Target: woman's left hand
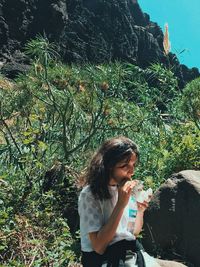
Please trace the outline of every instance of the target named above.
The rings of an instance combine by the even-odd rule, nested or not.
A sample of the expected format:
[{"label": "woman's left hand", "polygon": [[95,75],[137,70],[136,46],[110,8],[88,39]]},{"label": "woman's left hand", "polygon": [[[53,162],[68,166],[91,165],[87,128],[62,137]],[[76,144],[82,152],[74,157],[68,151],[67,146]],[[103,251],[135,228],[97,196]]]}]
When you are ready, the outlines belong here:
[{"label": "woman's left hand", "polygon": [[138,210],[138,212],[143,212],[148,208],[149,204],[147,201],[142,202],[144,203],[137,202]]}]

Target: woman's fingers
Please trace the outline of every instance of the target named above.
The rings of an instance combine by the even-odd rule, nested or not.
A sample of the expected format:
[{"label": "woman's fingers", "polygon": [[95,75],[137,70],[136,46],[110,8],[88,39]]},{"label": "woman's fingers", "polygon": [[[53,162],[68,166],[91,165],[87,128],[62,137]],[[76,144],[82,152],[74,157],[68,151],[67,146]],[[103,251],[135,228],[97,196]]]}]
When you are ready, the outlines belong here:
[{"label": "woman's fingers", "polygon": [[138,207],[138,211],[142,211],[143,212],[148,208],[149,204],[147,201],[142,202],[144,203],[137,202]]}]

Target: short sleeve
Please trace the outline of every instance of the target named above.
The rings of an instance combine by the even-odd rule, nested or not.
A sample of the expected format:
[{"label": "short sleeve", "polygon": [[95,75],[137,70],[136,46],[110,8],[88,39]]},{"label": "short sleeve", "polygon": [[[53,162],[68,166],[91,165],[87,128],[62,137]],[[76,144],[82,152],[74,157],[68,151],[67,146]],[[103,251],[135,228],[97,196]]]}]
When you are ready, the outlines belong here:
[{"label": "short sleeve", "polygon": [[78,210],[80,218],[80,225],[81,231],[85,234],[87,234],[93,232],[98,231],[101,229],[103,222],[103,217],[102,212],[99,201],[95,199],[90,190],[83,190],[80,195],[79,197],[78,206]]}]

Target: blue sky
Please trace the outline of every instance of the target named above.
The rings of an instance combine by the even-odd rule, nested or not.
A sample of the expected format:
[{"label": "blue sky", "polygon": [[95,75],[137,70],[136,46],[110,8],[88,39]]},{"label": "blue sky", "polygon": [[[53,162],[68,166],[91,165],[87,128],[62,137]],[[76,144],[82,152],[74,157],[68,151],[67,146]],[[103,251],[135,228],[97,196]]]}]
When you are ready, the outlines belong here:
[{"label": "blue sky", "polygon": [[[198,67],[200,70],[200,0],[142,0],[137,0],[143,12],[148,13],[152,22],[157,22],[160,27],[164,30],[164,26],[167,21],[169,28],[170,39],[171,45],[171,52],[175,53],[178,57],[180,62],[190,67]],[[185,49],[185,52],[181,54],[178,53]]]}]

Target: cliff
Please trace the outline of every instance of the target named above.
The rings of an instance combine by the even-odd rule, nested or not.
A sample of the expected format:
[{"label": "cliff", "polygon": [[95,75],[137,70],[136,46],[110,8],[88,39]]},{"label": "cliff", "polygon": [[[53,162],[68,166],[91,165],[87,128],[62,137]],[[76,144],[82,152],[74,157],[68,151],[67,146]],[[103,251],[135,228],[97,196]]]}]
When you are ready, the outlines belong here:
[{"label": "cliff", "polygon": [[126,61],[136,64],[143,68],[154,62],[161,62],[167,65],[173,66],[174,71],[179,79],[180,87],[183,87],[185,83],[199,76],[200,74],[197,68],[188,69],[186,66],[180,64],[175,55],[171,54],[166,58],[163,52],[163,34],[161,28],[155,23],[150,21],[150,16],[142,12],[137,0],[124,0],[120,1],[114,0],[50,0],[46,1],[42,0],[1,0],[0,7],[0,66],[3,73],[10,77],[15,77],[17,73],[21,72],[27,69],[29,63],[23,52],[24,45],[31,39],[36,37],[39,34],[47,36],[49,40],[55,42],[62,57],[64,62],[69,63],[75,62],[79,63],[90,62],[99,63],[117,60]]}]

